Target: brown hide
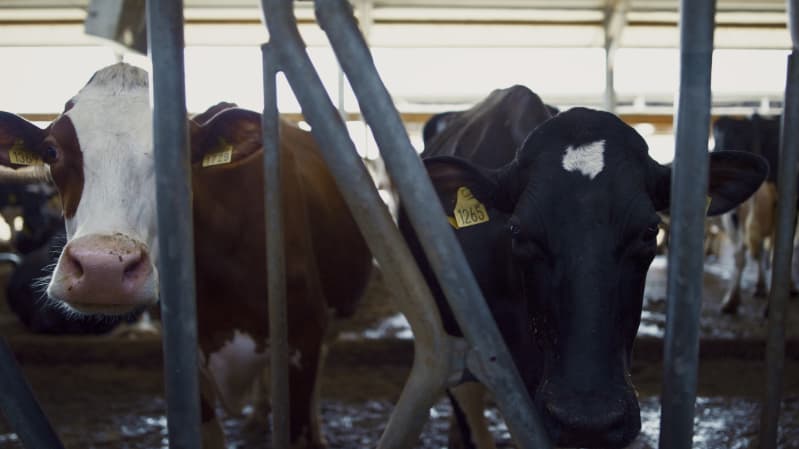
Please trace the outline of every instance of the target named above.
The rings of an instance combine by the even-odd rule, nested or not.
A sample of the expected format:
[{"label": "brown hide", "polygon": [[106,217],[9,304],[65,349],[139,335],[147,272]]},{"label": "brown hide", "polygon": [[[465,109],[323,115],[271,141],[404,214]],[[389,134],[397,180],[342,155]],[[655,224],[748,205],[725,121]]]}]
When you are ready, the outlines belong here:
[{"label": "brown hide", "polygon": [[[193,168],[195,242],[198,300],[201,329],[216,329],[229,334],[235,329],[266,337],[266,284],[262,153],[258,152],[244,160],[225,165],[202,168],[198,162]],[[357,304],[371,269],[371,256],[331,176],[318,155],[312,135],[286,122],[281,122],[282,187],[283,191],[285,248],[288,279],[308,284],[311,289],[321,289],[324,293],[320,303],[304,304],[292,298],[289,302],[290,328],[294,317],[290,310],[298,310],[302,324],[314,320],[321,323],[325,314],[322,305],[333,307],[339,314],[350,314]],[[213,351],[222,341],[209,341],[207,333],[202,332],[204,348]],[[250,314],[233,313],[231,307],[246,309]],[[218,299],[236,295],[236,303]],[[215,306],[219,306],[220,313],[213,313]]]},{"label": "brown hide", "polygon": [[[291,401],[292,441],[308,428],[313,391],[316,378],[316,367],[328,318],[328,306],[345,315],[353,311],[366,285],[371,269],[371,256],[331,176],[317,153],[314,141],[310,133],[281,121],[281,156],[289,341],[290,351],[298,351],[303,360],[301,368],[292,366],[290,386]],[[206,355],[215,352],[232,339],[235,330],[254,336],[260,352],[268,336],[263,185],[263,152],[259,151],[227,165],[204,167],[198,162],[193,165],[194,215],[198,313],[198,330],[201,348]]]}]

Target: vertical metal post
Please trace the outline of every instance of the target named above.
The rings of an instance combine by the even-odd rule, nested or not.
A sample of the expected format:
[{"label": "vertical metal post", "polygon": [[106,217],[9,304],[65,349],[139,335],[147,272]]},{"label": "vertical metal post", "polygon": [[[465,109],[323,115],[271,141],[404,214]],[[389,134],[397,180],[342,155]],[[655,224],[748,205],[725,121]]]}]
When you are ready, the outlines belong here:
[{"label": "vertical metal post", "polygon": [[283,226],[279,131],[276,86],[277,61],[270,45],[265,43],[262,47],[264,98],[264,108],[262,116],[262,126],[264,151],[265,207],[265,218],[268,294],[269,306],[271,391],[272,447],[276,449],[289,449],[289,374],[285,266]]},{"label": "vertical metal post", "polygon": [[195,449],[201,446],[195,284],[195,271],[193,241],[193,217],[191,199],[191,180],[184,79],[183,1],[147,0],[147,11],[149,52],[152,60],[151,90],[153,106],[154,141],[159,245],[159,277],[163,330],[164,362],[166,389],[169,444],[171,449]]},{"label": "vertical metal post", "polygon": [[417,234],[462,331],[473,348],[475,357],[470,359],[470,366],[492,392],[515,439],[526,448],[550,447],[547,433],[502,338],[458,243],[439,203],[429,199],[437,197],[427,173],[412,146],[396,109],[378,74],[366,44],[354,20],[350,3],[346,0],[316,0],[316,16],[321,28],[325,31],[359,101],[363,114],[371,126],[388,169],[403,201],[403,205],[414,228],[425,231]]},{"label": "vertical metal post", "polygon": [[617,104],[617,97],[615,89],[615,77],[614,79],[615,72],[614,68],[615,62],[615,47],[606,41],[605,48],[605,73],[606,79],[604,97],[605,109],[609,112],[615,113]]},{"label": "vertical metal post", "polygon": [[778,179],[777,223],[771,287],[769,299],[769,322],[766,358],[767,366],[765,396],[761,413],[760,430],[760,448],[765,449],[777,449],[779,419],[781,404],[785,351],[785,329],[788,297],[790,289],[793,246],[794,222],[796,214],[797,162],[799,162],[799,129],[792,125],[799,122],[799,36],[799,16],[799,6],[797,0],[786,0],[786,7],[789,17],[788,23],[792,38],[792,51],[788,58],[788,65],[784,105],[781,121],[780,156]]},{"label": "vertical metal post", "polygon": [[703,257],[702,250],[706,200],[703,194],[707,189],[708,166],[707,146],[710,120],[711,93],[710,89],[715,5],[715,0],[680,0],[680,84],[676,125],[676,147],[671,186],[671,242],[668,261],[667,310],[664,355],[664,380],[661,399],[662,408],[659,449],[675,449],[690,448],[692,443],[697,381],[698,353],[698,335],[702,288]]},{"label": "vertical metal post", "polygon": [[605,71],[606,77],[604,101],[605,101],[605,109],[610,112],[615,112],[617,103],[617,97],[615,89],[614,76],[615,58],[622,32],[627,23],[627,13],[629,9],[630,0],[608,0],[605,8],[603,25],[605,40],[604,44],[605,52]]},{"label": "vertical metal post", "polygon": [[44,414],[13,355],[4,338],[0,337],[0,399],[0,410],[6,417],[11,427],[27,449],[63,449],[63,445]]}]

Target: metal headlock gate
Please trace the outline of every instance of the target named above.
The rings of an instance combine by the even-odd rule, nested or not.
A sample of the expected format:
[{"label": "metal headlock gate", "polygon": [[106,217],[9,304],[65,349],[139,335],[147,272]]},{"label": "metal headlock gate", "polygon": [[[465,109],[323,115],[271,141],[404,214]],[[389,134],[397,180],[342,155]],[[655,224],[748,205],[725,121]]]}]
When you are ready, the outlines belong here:
[{"label": "metal headlock gate", "polygon": [[[315,2],[317,22],[326,33],[359,102],[366,121],[372,128],[383,158],[414,229],[425,230],[417,235],[469,344],[446,337],[436,314],[433,300],[398,230],[381,200],[340,116],[328,96],[307,54],[296,24],[292,0],[262,0],[262,6],[271,41],[263,47],[266,101],[274,101],[274,74],[277,69],[284,73],[300,104],[317,142],[324,142],[320,151],[385,277],[402,299],[397,305],[408,318],[416,339],[414,363],[411,375],[380,441],[379,448],[407,448],[416,444],[432,403],[444,389],[460,379],[465,366],[491,390],[514,438],[524,449],[551,447],[547,435],[460,248],[447,222],[441,204],[427,200],[436,197],[430,180],[407,135],[399,115],[379,77],[366,44],[355,22],[350,3],[345,0],[321,0]],[[274,448],[287,447],[287,428],[274,427]],[[277,107],[265,104],[264,119],[272,128],[277,121]],[[289,406],[273,402],[273,414]],[[268,250],[281,251],[283,244],[273,244]],[[264,164],[278,162],[277,156],[269,156]],[[273,177],[279,168],[273,167],[267,170]],[[268,148],[277,149],[274,141]]]},{"label": "metal headlock gate", "polygon": [[[270,41],[263,46],[264,80],[263,129],[267,232],[272,383],[273,448],[288,448],[288,367],[279,182],[278,122],[275,75],[283,71],[298,99],[316,140],[325,143],[321,152],[390,286],[403,299],[397,305],[410,323],[416,340],[413,368],[379,443],[379,448],[409,448],[415,445],[433,402],[444,388],[456,384],[466,368],[492,391],[517,445],[532,449],[552,446],[438,202],[423,166],[412,147],[398,113],[380,79],[347,0],[315,0],[316,14],[355,92],[413,226],[424,231],[418,236],[466,339],[446,336],[430,293],[406,245],[378,195],[336,109],[330,101],[308,57],[296,25],[291,0],[261,0]],[[153,68],[152,77],[162,308],[169,444],[172,449],[195,449],[201,446],[193,244],[189,160],[184,81],[182,1],[147,0],[147,33]],[[669,254],[668,298],[660,442],[660,449],[691,448],[698,360],[698,325],[702,283],[702,240],[705,199],[695,194],[707,188],[707,143],[710,115],[710,78],[715,0],[680,0],[681,58],[679,105],[676,118],[676,149],[672,185],[672,250]],[[790,273],[799,137],[799,129],[783,124],[799,122],[799,30],[797,26],[798,0],[787,0],[793,49],[789,62],[781,141],[778,224],[770,306],[768,350],[768,385],[761,426],[761,448],[776,448],[784,352],[785,312]],[[62,447],[32,395],[4,342],[0,340],[0,406],[26,447],[38,449]]]}]

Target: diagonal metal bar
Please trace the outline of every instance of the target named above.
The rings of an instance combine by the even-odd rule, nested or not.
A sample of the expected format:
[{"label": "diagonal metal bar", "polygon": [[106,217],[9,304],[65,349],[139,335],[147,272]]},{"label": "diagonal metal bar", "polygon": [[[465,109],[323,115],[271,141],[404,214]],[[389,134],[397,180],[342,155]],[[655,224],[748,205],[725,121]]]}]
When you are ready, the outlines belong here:
[{"label": "diagonal metal bar", "polygon": [[410,448],[416,444],[420,433],[429,416],[428,409],[452,381],[462,373],[463,363],[458,364],[453,354],[457,340],[445,334],[430,291],[403,239],[375,188],[373,183],[350,138],[344,124],[330,100],[308,56],[298,31],[290,0],[262,0],[262,6],[270,36],[270,47],[280,68],[285,74],[303,109],[304,116],[311,126],[314,137],[320,144],[320,153],[335,179],[338,187],[385,276],[388,286],[400,300],[396,305],[409,321],[415,337],[415,356],[411,372],[381,439],[380,448]]},{"label": "diagonal metal bar", "polygon": [[777,222],[771,288],[768,305],[769,317],[766,358],[767,366],[765,395],[761,415],[759,440],[761,449],[777,449],[780,410],[783,385],[785,350],[785,333],[787,305],[790,289],[794,231],[795,227],[797,187],[796,183],[799,158],[799,129],[791,124],[799,123],[799,22],[799,0],[786,0],[786,4],[792,41],[792,51],[788,58],[788,65],[783,113],[781,119],[780,157],[778,179]]},{"label": "diagonal metal bar", "polygon": [[195,449],[201,446],[197,329],[196,319],[193,217],[191,199],[191,181],[184,79],[183,48],[183,1],[147,0],[147,24],[149,48],[152,64],[151,87],[153,107],[153,130],[156,183],[159,248],[159,280],[163,330],[164,364],[166,390],[169,445],[171,449]]},{"label": "diagonal metal bar", "polygon": [[6,417],[11,427],[17,435],[26,449],[63,449],[63,445],[44,414],[22,372],[4,338],[0,338],[0,392],[0,410]]},{"label": "diagonal metal bar", "polygon": [[395,183],[414,229],[425,231],[418,233],[421,244],[451,307],[461,329],[477,357],[481,379],[492,392],[516,441],[526,447],[550,447],[547,434],[537,414],[531,399],[502,338],[463,254],[462,250],[445,218],[446,214],[439,203],[429,199],[437,197],[421,161],[412,147],[399,115],[378,74],[367,46],[355,22],[350,3],[345,0],[316,0],[316,16],[321,28],[325,31],[358,99],[365,118],[372,128],[388,170]]},{"label": "diagonal metal bar", "polygon": [[710,86],[715,6],[715,0],[680,0],[680,77],[679,104],[676,116],[676,147],[671,184],[671,241],[668,261],[667,308],[664,354],[664,379],[661,399],[662,409],[659,448],[664,449],[680,449],[692,447],[693,428],[697,383],[699,314],[701,305],[703,262],[702,254],[706,196],[697,192],[706,192],[708,175],[707,145],[710,122]]},{"label": "diagonal metal bar", "polygon": [[272,433],[272,448],[277,449],[289,449],[289,373],[285,265],[285,256],[283,230],[281,175],[281,160],[279,138],[279,121],[277,105],[276,76],[278,69],[275,57],[268,43],[262,47],[264,99],[264,108],[262,116],[263,149],[264,155],[265,222],[266,226],[267,268],[270,340],[270,377]]}]

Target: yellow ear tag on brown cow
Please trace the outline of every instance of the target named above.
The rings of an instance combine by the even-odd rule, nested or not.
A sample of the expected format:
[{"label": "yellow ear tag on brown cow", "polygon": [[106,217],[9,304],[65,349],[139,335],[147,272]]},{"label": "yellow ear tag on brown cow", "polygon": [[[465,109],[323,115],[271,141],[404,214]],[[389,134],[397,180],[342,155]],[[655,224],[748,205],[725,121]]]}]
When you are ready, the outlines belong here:
[{"label": "yellow ear tag on brown cow", "polygon": [[19,140],[15,141],[14,145],[8,150],[9,160],[12,164],[29,166],[30,165],[39,165],[43,164],[42,158],[25,148],[24,143],[20,138]]},{"label": "yellow ear tag on brown cow", "polygon": [[223,139],[220,139],[218,147],[214,152],[208,153],[203,157],[202,163],[202,167],[207,167],[219,165],[229,164],[232,160],[233,146]]},{"label": "yellow ear tag on brown cow", "polygon": [[479,224],[489,221],[489,217],[483,204],[473,196],[468,187],[463,186],[458,188],[454,213],[454,218],[458,229]]},{"label": "yellow ear tag on brown cow", "polygon": [[712,201],[712,197],[710,196],[706,196],[706,210],[705,214],[706,216],[709,211],[709,209]]}]

